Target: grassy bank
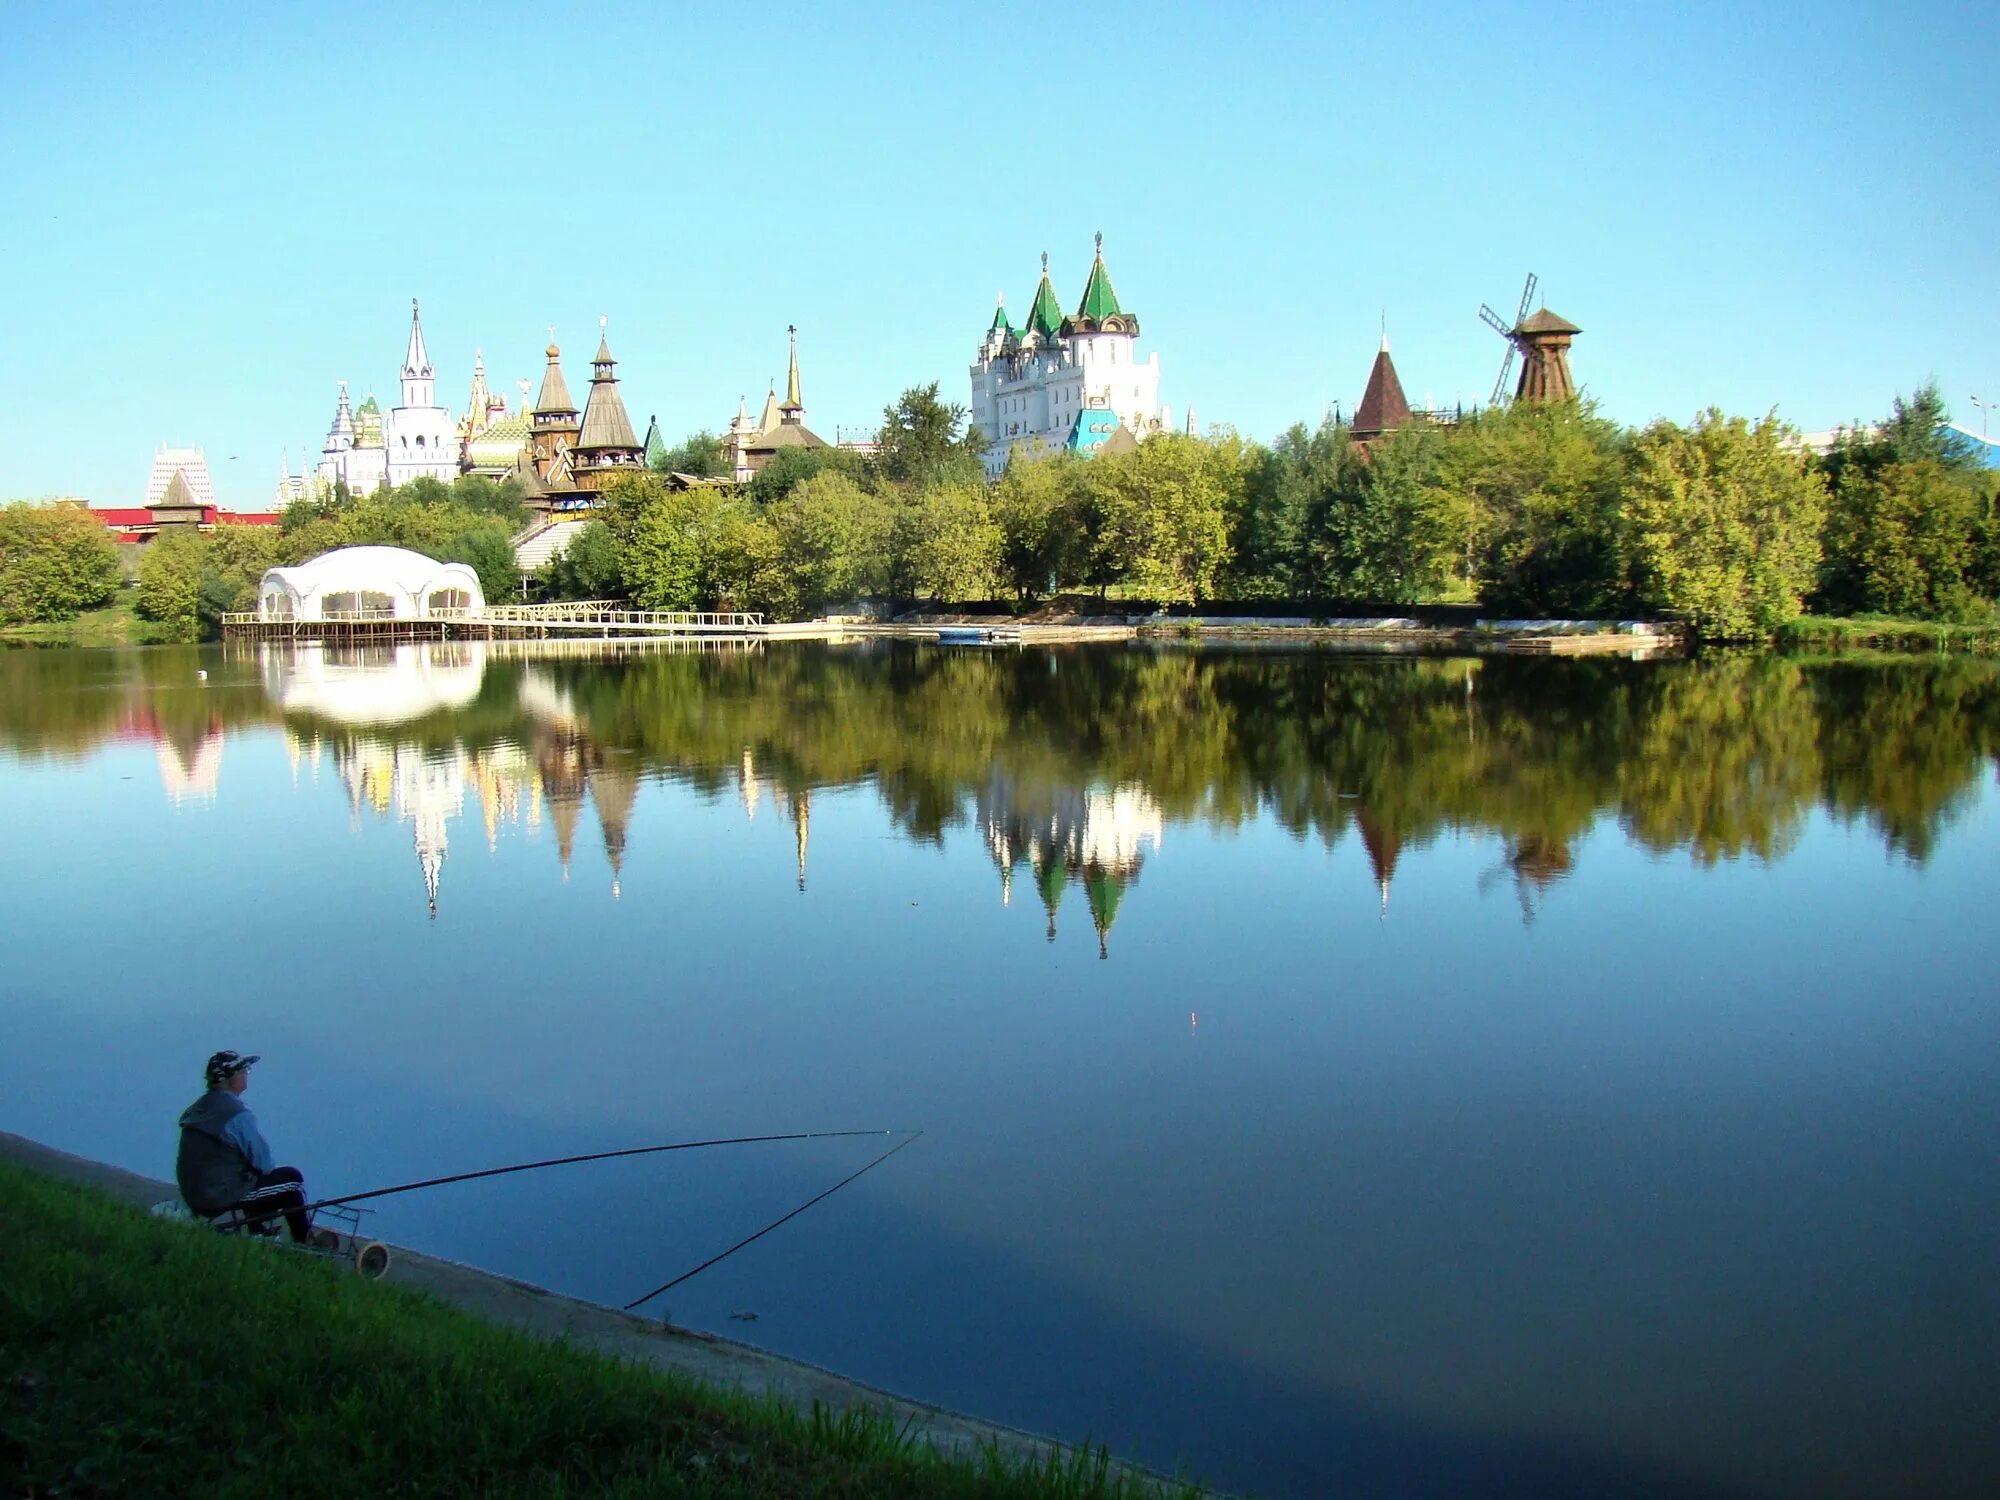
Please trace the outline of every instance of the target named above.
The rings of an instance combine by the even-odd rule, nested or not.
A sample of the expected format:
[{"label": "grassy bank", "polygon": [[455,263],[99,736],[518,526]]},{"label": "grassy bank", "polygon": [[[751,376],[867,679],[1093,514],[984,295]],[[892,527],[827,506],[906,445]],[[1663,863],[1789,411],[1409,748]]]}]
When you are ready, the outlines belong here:
[{"label": "grassy bank", "polygon": [[1849,618],[1804,616],[1780,628],[1776,641],[1781,647],[1804,649],[1843,649],[1860,648],[1882,650],[2000,652],[2000,622],[1958,624],[1875,615],[1863,615]]},{"label": "grassy bank", "polygon": [[0,1492],[31,1495],[595,1495],[1123,1497],[1151,1493],[1151,1486],[1110,1472],[1100,1454],[1030,1470],[998,1459],[948,1460],[878,1417],[856,1413],[809,1416],[481,1323],[414,1292],[360,1279],[338,1263],[149,1218],[90,1191],[0,1164]]},{"label": "grassy bank", "polygon": [[155,643],[169,638],[160,626],[137,616],[130,593],[126,591],[112,604],[101,609],[87,611],[68,621],[0,626],[0,643],[94,647],[112,647]]}]

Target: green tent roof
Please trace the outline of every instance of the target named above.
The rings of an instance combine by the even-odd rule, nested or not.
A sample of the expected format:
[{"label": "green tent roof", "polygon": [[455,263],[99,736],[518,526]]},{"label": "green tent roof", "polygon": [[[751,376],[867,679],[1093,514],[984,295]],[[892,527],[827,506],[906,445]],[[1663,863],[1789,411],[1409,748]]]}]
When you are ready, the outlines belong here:
[{"label": "green tent roof", "polygon": [[1013,331],[1012,325],[1006,314],[1004,303],[996,304],[996,310],[989,331],[996,331],[1004,333],[1009,333]]},{"label": "green tent roof", "polygon": [[1089,319],[1101,322],[1105,317],[1123,315],[1100,253],[1095,260],[1076,314],[1077,319]]},{"label": "green tent roof", "polygon": [[1058,335],[1063,318],[1049,279],[1044,256],[1043,271],[1028,318],[1026,331],[1038,334],[1047,339],[1053,339]]}]

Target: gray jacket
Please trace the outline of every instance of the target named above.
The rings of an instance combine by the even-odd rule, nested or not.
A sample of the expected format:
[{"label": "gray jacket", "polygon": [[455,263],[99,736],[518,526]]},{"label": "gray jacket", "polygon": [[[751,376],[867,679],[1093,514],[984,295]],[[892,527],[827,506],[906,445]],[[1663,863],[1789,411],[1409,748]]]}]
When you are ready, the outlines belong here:
[{"label": "gray jacket", "polygon": [[212,1216],[237,1203],[257,1185],[260,1170],[267,1169],[269,1153],[249,1111],[238,1096],[223,1089],[210,1090],[180,1116],[180,1141],[175,1174],[182,1198],[194,1212]]}]

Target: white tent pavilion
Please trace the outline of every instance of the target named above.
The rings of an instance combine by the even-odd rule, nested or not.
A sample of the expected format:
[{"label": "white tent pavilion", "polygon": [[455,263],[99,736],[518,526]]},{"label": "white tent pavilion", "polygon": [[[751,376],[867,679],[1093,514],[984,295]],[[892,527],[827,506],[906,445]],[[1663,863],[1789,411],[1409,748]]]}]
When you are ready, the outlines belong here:
[{"label": "white tent pavilion", "polygon": [[410,550],[388,546],[359,546],[333,550],[298,566],[267,569],[259,585],[257,613],[260,620],[322,621],[332,619],[416,620],[480,615],[485,603],[476,572],[464,563],[441,563]]}]

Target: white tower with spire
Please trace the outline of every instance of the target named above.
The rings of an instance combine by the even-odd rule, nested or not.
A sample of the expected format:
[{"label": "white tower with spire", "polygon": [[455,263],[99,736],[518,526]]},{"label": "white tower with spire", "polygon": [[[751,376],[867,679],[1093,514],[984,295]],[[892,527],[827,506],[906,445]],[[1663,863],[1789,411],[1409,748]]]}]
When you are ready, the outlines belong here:
[{"label": "white tower with spire", "polygon": [[1028,457],[1064,449],[1087,455],[1124,446],[1166,430],[1170,416],[1158,405],[1160,366],[1157,351],[1142,362],[1135,353],[1140,321],[1118,301],[1104,262],[1099,233],[1092,266],[1075,313],[1064,315],[1053,288],[1044,253],[1041,277],[1024,326],[1015,328],[1001,301],[970,368],[970,420],[988,439],[983,461],[987,477],[998,478],[1014,451]]},{"label": "white tower with spire", "polygon": [[449,482],[459,474],[459,440],[449,410],[435,403],[433,367],[426,350],[417,301],[413,297],[411,322],[405,361],[401,373],[401,403],[385,415],[384,440],[389,484],[398,485],[424,475]]}]

